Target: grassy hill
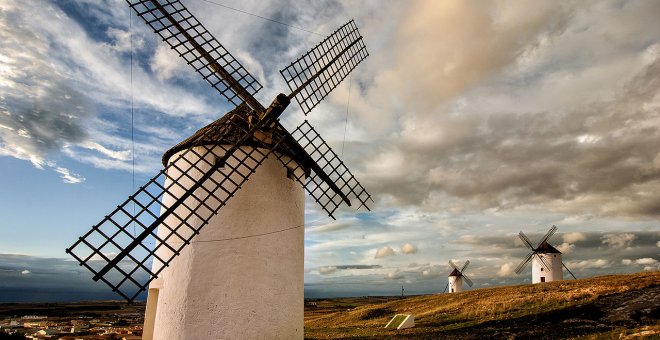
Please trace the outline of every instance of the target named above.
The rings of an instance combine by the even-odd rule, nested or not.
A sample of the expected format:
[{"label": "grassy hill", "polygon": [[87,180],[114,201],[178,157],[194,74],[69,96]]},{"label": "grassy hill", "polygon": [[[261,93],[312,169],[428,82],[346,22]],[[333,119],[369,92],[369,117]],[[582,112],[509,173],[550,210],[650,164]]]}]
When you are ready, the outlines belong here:
[{"label": "grassy hill", "polygon": [[[636,274],[603,276],[586,279],[479,289],[459,293],[416,296],[373,303],[351,308],[350,299],[338,303],[347,307],[325,314],[306,311],[305,337],[312,339],[351,338],[421,338],[425,339],[450,338],[565,338],[583,336],[609,338],[635,333],[660,339],[660,272],[645,272]],[[397,313],[413,314],[416,324],[414,328],[403,330],[386,330],[382,327]]]}]

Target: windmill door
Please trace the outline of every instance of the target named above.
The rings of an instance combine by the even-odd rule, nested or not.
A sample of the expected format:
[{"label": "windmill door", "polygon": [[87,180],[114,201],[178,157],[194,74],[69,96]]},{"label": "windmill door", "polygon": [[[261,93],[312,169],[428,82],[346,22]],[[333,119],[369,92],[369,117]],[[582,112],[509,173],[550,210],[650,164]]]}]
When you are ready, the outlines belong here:
[{"label": "windmill door", "polygon": [[545,277],[540,277],[540,281],[543,282],[545,282]]}]

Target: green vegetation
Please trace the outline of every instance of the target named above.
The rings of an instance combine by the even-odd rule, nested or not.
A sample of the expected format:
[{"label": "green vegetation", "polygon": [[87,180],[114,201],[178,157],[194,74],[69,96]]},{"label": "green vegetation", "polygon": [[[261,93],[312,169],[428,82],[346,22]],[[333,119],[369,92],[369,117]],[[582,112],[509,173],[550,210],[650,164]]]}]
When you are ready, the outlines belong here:
[{"label": "green vegetation", "polygon": [[407,315],[399,314],[398,314],[387,324],[386,328],[394,328],[394,329],[398,328],[401,324],[406,319]]},{"label": "green vegetation", "polygon": [[[452,294],[440,294],[411,297],[364,305],[347,310],[333,311],[327,314],[315,313],[314,318],[305,318],[305,337],[310,338],[376,338],[391,337],[414,338],[459,338],[466,335],[502,336],[508,335],[537,336],[544,331],[559,329],[561,337],[592,335],[599,339],[598,333],[608,339],[613,331],[618,335],[630,330],[651,326],[651,331],[660,330],[658,319],[660,300],[660,272],[647,272],[629,275],[611,275],[586,279],[479,289]],[[413,314],[416,326],[410,329],[396,331],[383,328],[395,314]]]}]

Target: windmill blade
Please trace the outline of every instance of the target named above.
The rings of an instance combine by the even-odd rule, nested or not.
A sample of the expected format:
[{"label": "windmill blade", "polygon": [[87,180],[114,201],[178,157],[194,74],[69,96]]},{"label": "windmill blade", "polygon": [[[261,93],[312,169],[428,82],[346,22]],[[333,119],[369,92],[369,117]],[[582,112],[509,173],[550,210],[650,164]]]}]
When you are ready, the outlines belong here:
[{"label": "windmill blade", "polygon": [[305,158],[296,160],[288,159],[280,159],[287,168],[292,169],[300,168],[307,169],[312,169],[314,173],[307,172],[306,179],[302,171],[293,171],[294,174],[299,173],[295,178],[304,185],[307,191],[324,210],[334,219],[333,213],[344,201],[350,206],[351,199],[360,203],[356,209],[364,207],[369,210],[368,201],[373,201],[370,194],[366,190],[355,178],[343,162],[309,123],[305,121],[291,133],[291,140],[285,142],[287,146],[297,145],[301,148]]},{"label": "windmill blade", "polygon": [[369,55],[355,23],[352,20],[342,26],[316,46],[285,68],[280,71],[292,92],[290,98],[295,97],[304,113],[307,114],[321,101],[363,60]]},{"label": "windmill blade", "polygon": [[450,260],[448,262],[450,266],[460,272],[459,268]]},{"label": "windmill blade", "polygon": [[[284,141],[284,132],[271,130],[271,144],[264,144],[252,136],[267,122],[262,120],[249,129],[245,115],[256,115],[243,104],[223,118],[223,124],[228,124],[225,133],[235,132],[240,137],[233,146],[219,145],[220,151],[212,145],[186,148],[163,170],[73,244],[66,251],[94,274],[93,280],[104,282],[128,301],[133,301],[139,294],[147,289],[148,285],[191,241],[217,212],[227,203],[276,147]],[[255,148],[239,148],[248,142]],[[134,211],[134,206],[140,210]]]},{"label": "windmill blade", "polygon": [[553,225],[550,229],[541,240],[538,245],[537,248],[541,246],[543,243],[548,241],[550,237],[552,237],[554,234],[558,229],[557,227]]},{"label": "windmill blade", "polygon": [[531,260],[535,253],[534,252],[530,252],[526,257],[516,268],[514,271],[517,274],[519,274],[526,266]]},{"label": "windmill blade", "polygon": [[544,268],[549,272],[551,271],[551,267],[550,266],[547,262],[544,257],[543,257],[537,253],[536,255],[539,260],[539,261]]},{"label": "windmill blade", "polygon": [[537,248],[534,248],[529,238],[521,231],[520,231],[518,235],[519,237],[530,249],[534,250]]},{"label": "windmill blade", "polygon": [[467,283],[471,288],[473,285],[473,283],[471,279],[464,274],[462,274],[463,279],[467,282]]},{"label": "windmill blade", "polygon": [[173,49],[198,73],[214,88],[233,104],[237,106],[244,102],[258,112],[263,113],[265,109],[253,96],[263,87],[213,36],[188,10],[179,0],[126,0],[132,9]]},{"label": "windmill blade", "polygon": [[578,279],[575,276],[570,270],[563,262],[562,260],[562,264],[563,266],[576,281]]},{"label": "windmill blade", "polygon": [[463,275],[464,272],[467,268],[470,263],[470,262],[471,261],[467,260],[461,269],[460,271]]},{"label": "windmill blade", "polygon": [[447,283],[445,289],[444,288],[443,293],[445,293],[448,289],[449,283]]}]

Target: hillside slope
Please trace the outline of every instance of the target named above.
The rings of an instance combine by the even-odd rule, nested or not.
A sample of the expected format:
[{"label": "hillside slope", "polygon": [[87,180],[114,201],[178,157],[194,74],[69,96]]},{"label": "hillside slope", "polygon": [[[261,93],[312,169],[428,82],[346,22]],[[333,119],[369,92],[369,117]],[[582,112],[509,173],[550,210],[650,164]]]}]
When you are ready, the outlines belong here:
[{"label": "hillside slope", "polygon": [[[441,294],[411,297],[392,301],[362,306],[305,320],[305,337],[310,339],[341,338],[459,338],[463,339],[488,337],[507,338],[562,338],[586,335],[599,335],[609,337],[615,334],[645,331],[647,335],[660,329],[660,271],[625,275],[611,275],[578,280],[569,280],[556,282],[480,289],[453,294]],[[413,314],[416,322],[415,328],[400,331],[386,330],[382,327],[397,313]]]}]

